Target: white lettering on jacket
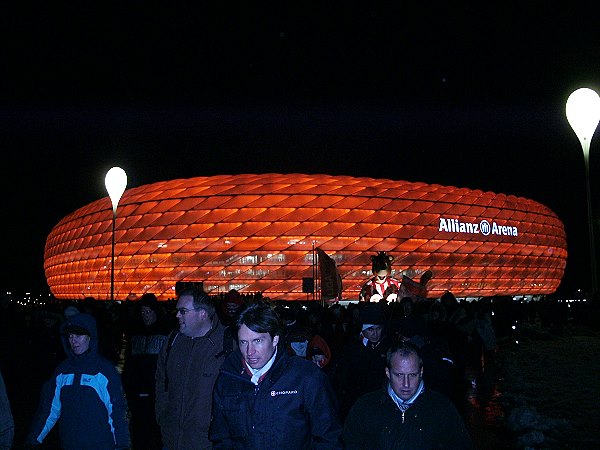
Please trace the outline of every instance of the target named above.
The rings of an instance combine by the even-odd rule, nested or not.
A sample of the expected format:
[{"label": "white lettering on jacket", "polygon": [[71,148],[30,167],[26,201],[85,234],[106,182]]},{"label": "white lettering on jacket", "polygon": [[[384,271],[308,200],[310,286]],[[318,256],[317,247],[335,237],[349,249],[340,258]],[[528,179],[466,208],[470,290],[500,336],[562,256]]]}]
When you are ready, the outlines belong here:
[{"label": "white lettering on jacket", "polygon": [[298,391],[296,390],[285,390],[281,391],[271,391],[271,394],[269,394],[273,397],[281,395],[291,395],[298,394]]}]

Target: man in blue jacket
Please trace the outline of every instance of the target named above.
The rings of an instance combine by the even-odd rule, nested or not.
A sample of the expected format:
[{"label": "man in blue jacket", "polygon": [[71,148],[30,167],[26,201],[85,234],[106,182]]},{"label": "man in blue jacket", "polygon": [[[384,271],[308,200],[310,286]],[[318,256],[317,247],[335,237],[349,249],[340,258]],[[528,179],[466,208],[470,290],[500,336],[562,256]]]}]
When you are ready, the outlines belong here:
[{"label": "man in blue jacket", "polygon": [[316,449],[341,449],[341,427],[334,395],[327,376],[313,363],[301,357],[289,355],[283,347],[278,347],[282,330],[280,319],[268,304],[257,302],[248,305],[238,315],[234,324],[238,339],[238,349],[230,354],[222,366],[213,394],[213,418],[210,430],[210,438],[215,448],[242,449],[281,449],[290,450],[311,448]]},{"label": "man in blue jacket", "polygon": [[67,358],[58,364],[50,380],[46,382],[42,390],[40,404],[33,421],[27,441],[27,447],[40,445],[56,423],[59,422],[59,435],[61,448],[68,450],[92,450],[125,449],[130,448],[130,438],[127,417],[127,404],[120,376],[112,362],[98,354],[98,339],[96,322],[93,316],[84,313],[73,316],[61,325],[61,338]]}]

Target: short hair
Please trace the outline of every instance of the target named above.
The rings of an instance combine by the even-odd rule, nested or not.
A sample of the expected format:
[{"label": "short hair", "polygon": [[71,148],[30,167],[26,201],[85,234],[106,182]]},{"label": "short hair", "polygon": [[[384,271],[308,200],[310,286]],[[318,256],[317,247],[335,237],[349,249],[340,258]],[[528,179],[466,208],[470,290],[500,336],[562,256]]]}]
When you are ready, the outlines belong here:
[{"label": "short hair", "polygon": [[386,367],[391,370],[391,361],[393,356],[397,354],[403,358],[407,358],[412,355],[416,355],[418,359],[419,363],[419,368],[423,368],[423,361],[419,350],[417,346],[410,342],[404,341],[400,341],[391,345],[386,354]]},{"label": "short hair", "polygon": [[179,293],[178,298],[180,298],[183,296],[191,296],[193,299],[193,307],[196,309],[204,309],[211,320],[216,312],[215,300],[210,297],[207,293],[200,289],[196,287],[189,287],[191,288],[186,288]]},{"label": "short hair", "polygon": [[146,292],[140,298],[138,302],[139,306],[145,306],[153,310],[155,310],[158,306],[158,300],[155,294],[154,293]]},{"label": "short hair", "polygon": [[234,323],[234,327],[237,332],[243,324],[256,333],[268,333],[272,338],[276,336],[281,336],[283,327],[280,318],[273,308],[267,304],[261,301],[257,301],[249,304],[241,309],[236,315]]}]

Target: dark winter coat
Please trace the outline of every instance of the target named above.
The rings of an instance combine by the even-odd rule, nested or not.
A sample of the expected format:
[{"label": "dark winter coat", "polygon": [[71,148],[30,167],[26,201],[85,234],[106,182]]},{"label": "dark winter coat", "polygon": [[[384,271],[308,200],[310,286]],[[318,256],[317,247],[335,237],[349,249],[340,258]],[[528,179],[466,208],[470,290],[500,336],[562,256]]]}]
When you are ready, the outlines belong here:
[{"label": "dark winter coat", "polygon": [[0,373],[0,449],[7,450],[12,447],[14,436],[14,420],[12,415],[9,401],[7,395],[6,389],[2,375]]},{"label": "dark winter coat", "polygon": [[[159,355],[156,373],[156,417],[161,430],[164,447],[170,450],[182,449],[187,450],[210,448],[208,437],[211,415],[213,386],[225,357],[223,346],[225,328],[215,314],[212,321],[211,329],[204,336],[192,338],[176,331],[177,334],[170,349],[168,339],[164,344]],[[168,378],[167,386],[164,382]]]},{"label": "dark winter coat", "polygon": [[342,421],[358,397],[368,392],[380,389],[386,380],[385,370],[386,362],[386,354],[391,344],[384,334],[376,346],[369,342],[365,347],[362,341],[362,335],[353,338],[343,347],[334,371],[334,379],[340,406]]},{"label": "dark winter coat", "polygon": [[154,399],[155,393],[155,382],[157,362],[160,351],[164,345],[168,335],[173,330],[169,323],[159,320],[149,326],[142,326],[133,333],[129,338],[129,345],[128,345],[122,377],[124,387],[129,400],[139,397],[149,397]]},{"label": "dark winter coat", "polygon": [[139,328],[135,329],[129,338],[125,356],[125,362],[122,374],[122,379],[130,410],[130,427],[133,447],[137,449],[152,450],[163,450],[161,430],[156,421],[155,406],[155,398],[156,370],[159,353],[173,328],[170,322],[159,317],[157,321],[149,325],[144,325],[141,319]]},{"label": "dark winter coat", "polygon": [[317,365],[301,357],[289,355],[280,346],[273,365],[256,387],[243,367],[242,355],[239,350],[233,351],[225,361],[214,390],[213,416],[210,436],[215,448],[254,450],[341,449],[341,426],[338,416],[333,392],[328,378]]},{"label": "dark winter coat", "polygon": [[425,389],[403,415],[384,387],[380,390],[363,395],[355,403],[344,424],[343,438],[347,450],[375,449],[380,450],[399,450],[403,449],[418,450],[447,449],[468,450],[474,447],[462,418],[450,400],[443,395],[431,390]]},{"label": "dark winter coat", "polygon": [[[58,420],[61,447],[70,450],[100,450],[130,448],[130,438],[127,417],[127,405],[119,374],[112,362],[98,354],[98,338],[95,318],[89,314],[81,313],[70,318],[61,325],[61,337],[67,358],[58,365],[51,379],[43,385],[40,403],[29,433],[28,442],[41,443]],[[88,331],[90,336],[89,349],[84,354],[76,355],[72,352],[65,330],[70,325],[75,325]]]}]

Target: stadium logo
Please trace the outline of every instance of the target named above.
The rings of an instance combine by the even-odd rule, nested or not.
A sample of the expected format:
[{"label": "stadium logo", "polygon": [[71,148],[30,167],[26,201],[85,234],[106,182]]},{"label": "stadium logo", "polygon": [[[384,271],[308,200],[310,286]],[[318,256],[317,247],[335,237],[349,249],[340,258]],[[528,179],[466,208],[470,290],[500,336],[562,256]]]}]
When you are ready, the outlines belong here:
[{"label": "stadium logo", "polygon": [[513,226],[500,225],[495,222],[491,223],[484,219],[479,222],[463,222],[457,219],[440,218],[440,221],[438,231],[443,232],[463,233],[474,234],[481,234],[485,236],[491,235],[512,236],[518,236],[518,231],[517,227]]}]

